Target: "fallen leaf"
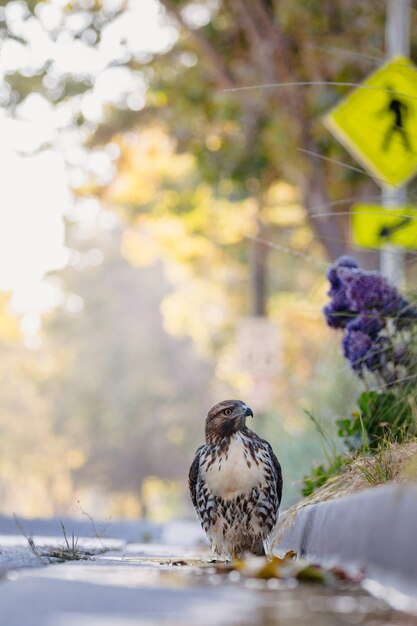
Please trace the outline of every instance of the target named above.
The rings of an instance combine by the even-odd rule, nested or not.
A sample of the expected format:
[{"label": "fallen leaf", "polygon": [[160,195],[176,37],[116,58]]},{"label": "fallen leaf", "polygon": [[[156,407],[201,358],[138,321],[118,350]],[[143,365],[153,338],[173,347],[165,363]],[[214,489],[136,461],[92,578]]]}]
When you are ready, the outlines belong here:
[{"label": "fallen leaf", "polygon": [[328,571],[321,567],[316,565],[308,565],[297,572],[296,579],[300,581],[311,582],[318,582],[324,584],[329,584],[331,581],[331,576]]},{"label": "fallen leaf", "polygon": [[297,557],[297,553],[292,549],[288,551],[287,551],[284,556],[283,559],[285,560],[296,559]]}]

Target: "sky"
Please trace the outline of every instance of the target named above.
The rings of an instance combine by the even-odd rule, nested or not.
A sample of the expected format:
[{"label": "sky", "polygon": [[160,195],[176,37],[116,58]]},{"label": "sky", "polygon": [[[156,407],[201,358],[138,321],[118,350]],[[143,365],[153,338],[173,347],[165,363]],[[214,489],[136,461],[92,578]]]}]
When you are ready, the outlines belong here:
[{"label": "sky", "polygon": [[45,272],[65,266],[68,257],[64,243],[64,227],[62,218],[65,212],[69,210],[71,199],[67,185],[63,157],[52,150],[46,150],[34,156],[22,156],[16,149],[17,141],[31,131],[31,125],[25,122],[11,121],[4,114],[0,118],[0,169],[1,173],[0,200],[0,289],[13,291],[15,295],[14,301],[16,308],[21,309],[42,306],[45,293],[40,284]]},{"label": "sky", "polygon": [[[64,163],[69,162],[76,182],[80,183],[89,167],[98,175],[109,170],[109,159],[104,152],[86,155],[80,147],[80,140],[71,129],[69,122],[75,105],[92,124],[102,119],[104,105],[108,102],[116,103],[123,98],[130,109],[137,110],[144,106],[146,87],[140,73],[131,73],[125,68],[112,66],[112,61],[126,54],[122,48],[126,45],[139,60],[148,54],[162,52],[172,46],[176,39],[176,30],[162,19],[158,0],[130,0],[128,11],[108,26],[98,46],[93,47],[76,36],[78,29],[85,29],[88,12],[81,13],[70,25],[74,35],[55,39],[50,35],[63,18],[63,0],[52,0],[42,4],[35,20],[24,15],[21,3],[12,1],[6,5],[5,14],[9,25],[17,35],[26,41],[26,47],[15,41],[3,42],[0,52],[0,93],[2,88],[2,77],[9,71],[21,68],[41,66],[47,58],[53,59],[52,68],[58,78],[59,74],[85,72],[93,82],[93,89],[70,105],[65,102],[54,108],[40,94],[31,94],[17,109],[18,120],[12,119],[0,108],[0,170],[1,174],[0,197],[0,289],[13,291],[12,306],[19,311],[41,311],[50,305],[50,294],[42,280],[46,272],[63,267],[68,260],[62,216],[71,212],[73,204],[69,185],[72,181]],[[39,151],[39,147],[49,142],[51,148]],[[117,4],[118,0],[107,0],[109,4]],[[83,0],[88,9],[89,0]]]}]

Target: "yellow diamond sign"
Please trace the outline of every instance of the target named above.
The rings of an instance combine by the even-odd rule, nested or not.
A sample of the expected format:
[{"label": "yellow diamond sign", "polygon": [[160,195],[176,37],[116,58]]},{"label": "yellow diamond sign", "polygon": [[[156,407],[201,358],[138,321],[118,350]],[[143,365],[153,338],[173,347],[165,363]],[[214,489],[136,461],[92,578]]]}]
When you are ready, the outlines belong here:
[{"label": "yellow diamond sign", "polygon": [[352,207],[352,229],[353,241],[360,246],[375,248],[380,248],[386,244],[390,244],[406,248],[417,249],[417,209],[405,206],[393,208],[387,208],[379,206],[359,204]]},{"label": "yellow diamond sign", "polygon": [[417,69],[406,57],[395,57],[376,71],[338,105],[328,113],[324,120],[325,124],[341,142],[376,179],[378,183],[389,184],[394,186],[403,184],[417,172]]}]

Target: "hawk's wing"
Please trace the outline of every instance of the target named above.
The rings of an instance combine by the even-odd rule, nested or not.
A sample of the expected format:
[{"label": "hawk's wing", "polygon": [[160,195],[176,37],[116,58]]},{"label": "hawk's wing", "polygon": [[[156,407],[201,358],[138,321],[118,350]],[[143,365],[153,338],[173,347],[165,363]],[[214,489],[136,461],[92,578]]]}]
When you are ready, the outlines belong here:
[{"label": "hawk's wing", "polygon": [[200,469],[200,459],[202,450],[206,446],[202,445],[197,450],[194,459],[190,468],[189,473],[188,481],[191,498],[195,509],[197,509],[197,497],[196,490],[198,477]]},{"label": "hawk's wing", "polygon": [[283,483],[281,466],[271,446],[267,441],[263,440],[267,448],[272,462],[275,470],[276,486],[277,489],[278,505],[281,503]]}]

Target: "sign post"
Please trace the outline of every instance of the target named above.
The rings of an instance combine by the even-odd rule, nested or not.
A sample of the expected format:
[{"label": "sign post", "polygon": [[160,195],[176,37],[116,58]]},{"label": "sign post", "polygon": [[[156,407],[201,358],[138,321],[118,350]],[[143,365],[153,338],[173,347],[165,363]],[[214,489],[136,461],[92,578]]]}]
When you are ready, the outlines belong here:
[{"label": "sign post", "polygon": [[[386,53],[388,58],[398,55],[408,57],[410,50],[410,0],[387,0],[386,37]],[[387,244],[381,249],[380,264],[381,273],[397,286],[402,287],[405,281],[404,260],[405,254],[403,248]],[[401,186],[384,185],[382,189],[382,203],[385,208],[400,207],[406,205],[407,199],[407,189],[405,184]],[[400,111],[400,122],[401,120],[401,109]]]}]

